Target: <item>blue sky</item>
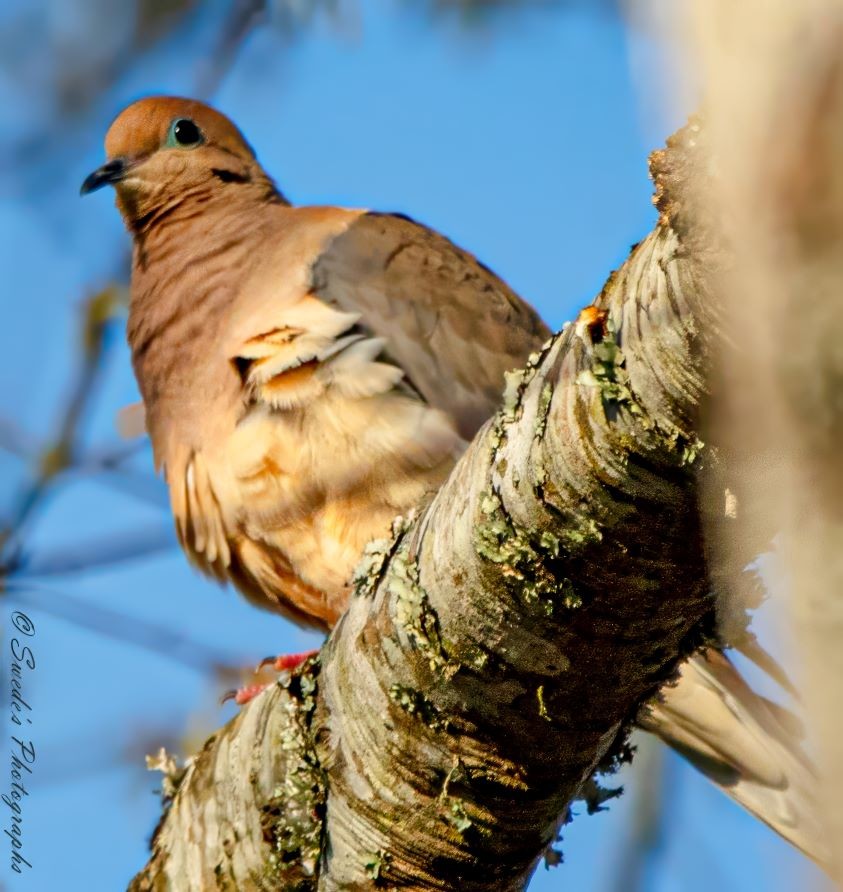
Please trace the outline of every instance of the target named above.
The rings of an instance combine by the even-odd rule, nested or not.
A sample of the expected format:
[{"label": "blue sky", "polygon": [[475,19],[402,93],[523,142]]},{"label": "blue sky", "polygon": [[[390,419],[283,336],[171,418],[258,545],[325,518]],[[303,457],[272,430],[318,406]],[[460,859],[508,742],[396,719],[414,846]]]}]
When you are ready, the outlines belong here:
[{"label": "blue sky", "polygon": [[[543,9],[502,19],[466,38],[452,21],[432,22],[398,3],[370,0],[338,30],[320,21],[292,45],[282,44],[272,29],[260,29],[249,39],[213,101],[236,120],[286,194],[298,203],[328,203],[402,211],[442,231],[483,259],[558,327],[594,296],[608,274],[655,222],[645,158],[682,119],[661,109],[661,97],[641,90],[652,78],[630,78],[629,56],[657,75],[662,46],[605,13]],[[142,756],[158,739],[189,736],[196,742],[233,713],[215,704],[221,688],[209,674],[184,666],[185,647],[165,642],[159,654],[129,642],[147,623],[204,646],[230,662],[248,665],[267,653],[302,650],[320,639],[251,608],[234,594],[197,577],[174,546],[149,557],[92,572],[47,577],[2,603],[5,629],[11,609],[24,609],[35,624],[36,669],[25,678],[27,698],[33,707],[37,763],[25,814],[25,846],[34,870],[23,878],[7,875],[11,890],[112,890],[122,888],[146,860],[146,841],[159,814],[155,776],[143,771]],[[0,135],[5,142],[40,133],[33,150],[0,173],[0,241],[5,279],[0,347],[0,418],[12,418],[38,439],[49,437],[56,409],[67,396],[76,360],[78,302],[120,271],[127,240],[107,190],[80,202],[78,184],[102,158],[102,137],[110,119],[127,101],[152,92],[188,93],[196,77],[195,64],[221,4],[209,3],[195,25],[178,33],[111,82],[93,108],[55,124],[56,107],[45,82],[0,73]],[[794,853],[671,755],[666,760],[664,841],[641,888],[655,892],[795,888],[815,874]],[[107,534],[169,536],[169,518],[160,505],[161,488],[144,487],[150,498],[136,499],[101,478],[71,476],[26,531],[26,545],[37,558],[84,547]],[[617,853],[654,789],[637,789],[635,768],[625,775],[629,793],[602,815],[578,818],[565,832],[565,865],[549,872],[540,867],[530,889],[619,890]],[[106,373],[86,427],[86,444],[115,442],[114,413],[137,396],[122,335],[109,350]],[[49,65],[48,42],[64,29],[78,33],[81,13],[96,3],[8,3],[0,26],[43,11],[46,24],[24,23],[33,45]],[[1,510],[7,510],[27,470],[18,459],[0,452]],[[60,618],[76,603],[117,614],[102,620],[111,635]],[[146,475],[150,455],[143,451],[132,466]],[[9,672],[8,633],[3,648],[3,672]],[[0,877],[6,876],[5,847],[0,846]],[[10,729],[3,734],[3,766]]]}]

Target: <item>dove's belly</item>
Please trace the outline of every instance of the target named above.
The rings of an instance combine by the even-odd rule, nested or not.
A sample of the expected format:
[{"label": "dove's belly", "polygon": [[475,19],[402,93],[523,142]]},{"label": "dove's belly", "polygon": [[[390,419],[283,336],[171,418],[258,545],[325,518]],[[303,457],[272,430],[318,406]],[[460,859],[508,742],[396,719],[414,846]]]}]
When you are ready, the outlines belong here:
[{"label": "dove's belly", "polygon": [[231,581],[251,602],[306,624],[329,629],[345,609],[350,595],[352,574],[370,540],[387,537],[394,518],[423,503],[442,484],[464,446],[447,416],[404,394],[391,392],[359,401],[320,399],[299,412],[256,409],[240,422],[219,450],[192,451],[181,473],[169,462],[167,476],[182,545],[194,564],[217,579]]}]

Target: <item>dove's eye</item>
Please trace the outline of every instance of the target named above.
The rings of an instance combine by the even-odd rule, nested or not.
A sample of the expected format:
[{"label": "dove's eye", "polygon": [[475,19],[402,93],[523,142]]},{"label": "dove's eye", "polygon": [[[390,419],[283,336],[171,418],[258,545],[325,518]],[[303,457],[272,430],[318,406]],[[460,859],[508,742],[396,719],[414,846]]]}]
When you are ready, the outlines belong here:
[{"label": "dove's eye", "polygon": [[203,140],[203,136],[201,131],[193,120],[185,118],[175,119],[171,125],[168,135],[167,142],[167,147],[193,147],[200,144]]}]

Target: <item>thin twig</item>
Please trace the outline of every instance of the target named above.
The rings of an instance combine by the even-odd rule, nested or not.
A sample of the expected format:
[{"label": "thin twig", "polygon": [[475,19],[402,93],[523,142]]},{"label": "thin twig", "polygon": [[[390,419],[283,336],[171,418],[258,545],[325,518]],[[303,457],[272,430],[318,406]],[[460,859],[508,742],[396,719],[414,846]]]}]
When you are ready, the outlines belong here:
[{"label": "thin twig", "polygon": [[10,599],[25,607],[36,609],[85,629],[119,640],[178,663],[203,674],[213,671],[217,673],[246,664],[246,660],[238,660],[208,645],[191,640],[167,627],[148,622],[135,616],[130,617],[116,611],[78,599],[62,591],[34,583],[12,581],[7,584],[6,590]]},{"label": "thin twig", "polygon": [[[105,483],[112,489],[132,497],[140,501],[161,509],[168,510],[170,503],[167,488],[162,480],[147,473],[120,469],[105,471],[91,476],[91,481]],[[71,473],[76,474],[75,468]]]},{"label": "thin twig", "polygon": [[172,526],[166,525],[145,530],[122,533],[109,537],[99,537],[92,541],[54,550],[40,556],[30,556],[20,552],[15,561],[7,570],[8,578],[18,580],[70,574],[117,565],[171,549],[177,543]]},{"label": "thin twig", "polygon": [[83,303],[83,360],[68,401],[59,415],[56,425],[57,434],[52,444],[41,452],[36,473],[21,489],[0,535],[0,547],[3,553],[3,564],[7,566],[15,563],[21,547],[22,530],[40,503],[49,494],[53,480],[72,463],[82,421],[88,410],[102,369],[107,348],[111,340],[109,335],[121,297],[120,290],[112,285]]},{"label": "thin twig", "polygon": [[234,3],[223,23],[215,48],[205,58],[205,63],[201,66],[196,79],[195,94],[201,97],[211,97],[216,93],[226,74],[231,67],[242,45],[251,33],[267,16],[267,0],[240,0]]},{"label": "thin twig", "polygon": [[74,465],[74,469],[85,472],[94,472],[119,468],[124,463],[146,449],[149,445],[148,439],[143,437],[127,441],[121,441],[92,448],[86,451]]}]

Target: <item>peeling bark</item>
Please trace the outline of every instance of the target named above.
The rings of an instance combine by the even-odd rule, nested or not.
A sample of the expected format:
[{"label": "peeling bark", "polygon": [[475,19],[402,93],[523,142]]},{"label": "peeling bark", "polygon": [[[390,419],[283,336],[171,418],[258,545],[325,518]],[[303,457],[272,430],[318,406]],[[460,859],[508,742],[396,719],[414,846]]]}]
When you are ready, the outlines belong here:
[{"label": "peeling bark", "polygon": [[524,370],[510,374],[502,410],[483,428],[432,503],[415,517],[396,523],[394,539],[371,546],[358,572],[356,597],[315,662],[288,683],[258,698],[213,737],[189,767],[154,838],[152,859],[129,887],[134,890],[283,889],[521,890],[587,779],[625,755],[625,736],[639,707],[672,675],[679,660],[707,639],[714,610],[701,528],[708,508],[700,502],[699,471],[714,459],[701,430],[700,415],[713,355],[721,341],[717,309],[704,283],[700,259],[710,260],[704,236],[690,225],[682,194],[697,152],[693,126],[654,159],[662,220],[609,280],[596,302],[548,343]]}]

